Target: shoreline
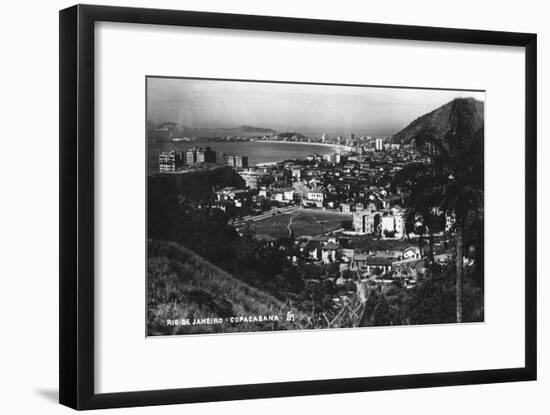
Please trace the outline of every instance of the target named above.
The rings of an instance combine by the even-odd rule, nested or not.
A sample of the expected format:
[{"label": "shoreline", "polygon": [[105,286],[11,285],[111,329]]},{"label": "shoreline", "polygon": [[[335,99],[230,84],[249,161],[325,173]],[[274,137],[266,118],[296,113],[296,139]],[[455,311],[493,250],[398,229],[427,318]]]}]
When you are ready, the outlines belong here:
[{"label": "shoreline", "polygon": [[[255,140],[252,142],[261,143],[274,143],[285,144],[289,143],[292,144],[311,145],[315,145],[325,147],[331,147],[335,149],[338,153],[345,152],[352,152],[352,147],[344,145],[338,144],[320,143],[298,142],[287,141],[275,140]],[[253,165],[256,167],[267,167],[276,165],[285,161],[286,160],[278,160],[280,161],[276,161],[257,163]]]},{"label": "shoreline", "polygon": [[286,144],[309,145],[313,146],[328,147],[332,147],[337,150],[349,152],[353,151],[353,147],[342,144],[327,143],[313,142],[289,141],[277,140],[257,140],[235,141],[230,141],[204,140],[195,141],[187,140],[177,140],[172,139],[168,140],[153,140],[154,143],[192,143],[196,146],[201,146],[201,144],[221,143],[228,144],[240,144],[249,142],[256,143],[263,143]]},{"label": "shoreline", "polygon": [[325,147],[334,147],[338,149],[342,149],[345,151],[351,152],[353,147],[342,144],[323,143],[311,142],[286,141],[278,140],[251,140],[251,142],[260,143],[267,143],[292,144],[309,145],[313,145]]},{"label": "shoreline", "polygon": [[[182,144],[186,145],[191,144],[198,147],[208,145],[215,147],[216,143],[234,145],[249,143],[263,143],[286,144],[291,144],[315,146],[330,148],[336,153],[342,154],[344,155],[353,151],[353,147],[342,144],[323,143],[274,140],[265,140],[233,141],[222,141],[208,140],[191,142],[182,140],[162,140],[153,142],[160,145],[169,144],[174,145]],[[281,163],[288,159],[281,159],[281,160],[261,162],[257,163],[251,163],[250,166],[259,167],[267,167],[276,165]],[[153,172],[147,174],[155,174],[159,172],[155,168]],[[220,151],[221,154],[229,150]],[[306,155],[302,157],[298,159],[305,159]],[[295,156],[291,156],[291,159],[295,159]],[[316,153],[313,150],[311,154]]]}]

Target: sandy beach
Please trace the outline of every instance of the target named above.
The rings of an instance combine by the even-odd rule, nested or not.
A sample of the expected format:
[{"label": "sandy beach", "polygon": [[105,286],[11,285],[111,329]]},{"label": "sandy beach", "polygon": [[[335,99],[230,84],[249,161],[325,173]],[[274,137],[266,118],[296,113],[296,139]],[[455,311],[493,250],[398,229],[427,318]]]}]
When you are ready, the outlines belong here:
[{"label": "sandy beach", "polygon": [[250,140],[257,143],[268,143],[289,144],[308,145],[315,146],[332,147],[339,151],[348,152],[352,152],[352,147],[340,144],[325,143],[311,142],[298,142],[294,141],[272,140]]}]

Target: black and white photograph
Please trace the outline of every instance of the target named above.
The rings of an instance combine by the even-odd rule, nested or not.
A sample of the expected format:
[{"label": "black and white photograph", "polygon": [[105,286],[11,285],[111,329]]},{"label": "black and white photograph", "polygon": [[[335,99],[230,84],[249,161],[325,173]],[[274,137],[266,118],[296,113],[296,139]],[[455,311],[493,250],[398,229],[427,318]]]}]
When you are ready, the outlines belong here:
[{"label": "black and white photograph", "polygon": [[484,322],[484,117],[485,91],[423,88],[403,86],[321,84],[291,82],[146,76],[146,191],[147,195],[146,335],[154,336],[292,330],[333,329]]},{"label": "black and white photograph", "polygon": [[550,341],[550,301],[544,301],[545,259],[550,246],[549,194],[550,142],[540,131],[550,131],[541,103],[550,101],[550,82],[542,82],[550,62],[550,28],[544,2],[397,0],[391,2],[325,1],[186,0],[86,2],[35,1],[3,3],[2,48],[3,147],[2,152],[2,325],[4,337],[0,359],[3,391],[0,413],[54,415],[101,410],[101,414],[267,415],[365,413],[420,415],[550,414],[550,359],[540,358]]}]

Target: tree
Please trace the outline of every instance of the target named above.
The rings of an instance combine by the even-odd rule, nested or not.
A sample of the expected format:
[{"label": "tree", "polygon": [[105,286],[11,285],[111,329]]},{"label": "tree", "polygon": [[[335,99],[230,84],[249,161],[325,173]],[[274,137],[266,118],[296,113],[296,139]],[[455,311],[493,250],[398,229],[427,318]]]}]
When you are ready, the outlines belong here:
[{"label": "tree", "polygon": [[373,312],[372,321],[372,326],[383,326],[390,325],[391,321],[390,308],[385,296],[382,293],[379,297]]},{"label": "tree", "polygon": [[391,311],[388,303],[384,295],[381,291],[379,287],[370,290],[363,312],[363,314],[358,325],[363,327],[368,326],[383,326],[391,324]]},{"label": "tree", "polygon": [[[438,195],[434,194],[434,181],[437,177],[434,168],[433,164],[418,163],[414,163],[407,166],[399,172],[396,179],[404,188],[408,190],[408,196],[406,200],[408,208],[406,215],[406,221],[415,233],[420,233],[418,240],[419,250],[422,254],[425,240],[425,234],[427,234],[428,244],[428,250],[427,254],[429,263],[433,263],[434,230],[436,227],[437,216],[434,212],[434,207],[437,207],[438,201]],[[417,216],[422,217],[422,225],[415,229],[414,226]]]},{"label": "tree", "polygon": [[[414,231],[415,217],[415,213],[413,209],[407,209],[406,213],[405,214],[405,231],[406,237],[409,242],[410,239],[410,233],[413,233]],[[403,200],[403,203],[405,203],[405,200]]]},{"label": "tree", "polygon": [[438,150],[433,162],[440,173],[438,182],[434,189],[434,193],[440,200],[439,209],[449,214],[454,214],[456,222],[455,226],[456,234],[456,316],[457,322],[462,322],[463,317],[462,302],[462,285],[465,230],[468,224],[473,218],[481,215],[483,204],[483,151],[484,131],[482,127],[475,131],[475,118],[474,109],[461,100],[455,100],[453,105],[458,107],[451,114],[450,120],[451,126],[443,141],[446,145],[433,141]]},{"label": "tree", "polygon": [[411,324],[423,324],[446,323],[453,322],[456,318],[456,308],[454,303],[455,295],[455,290],[452,281],[448,278],[436,277],[432,277],[426,279],[415,287],[409,293],[410,297],[409,306],[409,316]]},{"label": "tree", "polygon": [[384,236],[388,238],[393,238],[395,235],[395,231],[391,231],[387,229],[386,228],[383,232]]},{"label": "tree", "polygon": [[483,146],[484,136],[483,127],[475,129],[475,108],[468,100],[453,100],[448,122],[449,128],[442,136],[435,131],[427,129],[419,133],[420,141],[431,143],[430,163],[415,163],[408,166],[399,173],[396,178],[409,192],[408,202],[411,209],[422,216],[431,233],[429,243],[433,246],[433,213],[435,208],[438,213],[446,213],[455,216],[456,250],[456,322],[463,322],[462,299],[462,287],[465,232],[473,219],[482,217],[483,199]]}]

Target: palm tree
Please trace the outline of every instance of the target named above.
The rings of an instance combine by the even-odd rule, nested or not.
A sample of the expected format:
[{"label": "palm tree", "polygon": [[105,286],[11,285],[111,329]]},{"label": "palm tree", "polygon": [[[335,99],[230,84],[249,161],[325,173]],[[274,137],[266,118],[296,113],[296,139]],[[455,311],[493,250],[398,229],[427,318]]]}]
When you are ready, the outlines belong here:
[{"label": "palm tree", "polygon": [[449,119],[449,129],[440,139],[435,132],[426,130],[422,132],[419,141],[430,142],[435,150],[431,156],[431,163],[415,163],[402,170],[397,178],[409,188],[409,207],[427,218],[434,208],[449,215],[453,215],[455,219],[456,245],[456,319],[459,323],[463,321],[462,296],[463,266],[465,230],[472,217],[481,215],[483,207],[483,141],[484,137],[483,126],[475,131],[475,108],[463,100],[454,100]]},{"label": "palm tree", "polygon": [[455,217],[456,247],[456,286],[457,322],[462,322],[462,288],[464,252],[465,228],[472,215],[482,206],[482,192],[460,179],[450,176],[448,183],[442,186],[439,190],[442,196],[441,207],[443,211],[450,213],[454,213]]},{"label": "palm tree", "polygon": [[396,178],[398,182],[408,190],[406,220],[407,225],[414,224],[419,215],[422,219],[422,226],[416,230],[420,229],[421,233],[418,239],[419,248],[421,253],[424,251],[423,247],[425,240],[425,235],[427,234],[428,249],[427,252],[428,262],[433,263],[434,233],[435,223],[439,216],[434,213],[434,209],[439,203],[440,198],[438,194],[434,193],[434,184],[437,179],[432,165],[420,163],[414,163],[407,166],[399,172]]},{"label": "palm tree", "polygon": [[453,102],[454,107],[450,119],[451,127],[442,143],[433,142],[437,149],[437,154],[434,158],[434,164],[440,172],[440,182],[435,185],[434,192],[440,200],[439,210],[455,216],[456,243],[456,306],[457,322],[461,323],[463,318],[462,301],[462,289],[465,230],[469,221],[476,215],[481,215],[483,207],[483,153],[484,131],[482,127],[475,131],[474,108],[460,99]]}]

